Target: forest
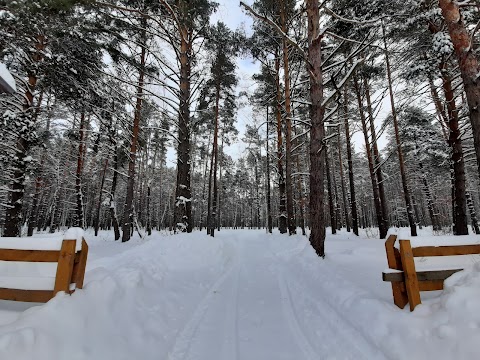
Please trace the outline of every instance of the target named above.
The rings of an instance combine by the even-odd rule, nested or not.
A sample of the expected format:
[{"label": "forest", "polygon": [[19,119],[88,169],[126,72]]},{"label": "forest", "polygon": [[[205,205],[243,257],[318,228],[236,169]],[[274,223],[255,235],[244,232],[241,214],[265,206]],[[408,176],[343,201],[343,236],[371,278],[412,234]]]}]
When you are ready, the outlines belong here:
[{"label": "forest", "polygon": [[[409,227],[412,238],[423,227],[432,226],[434,233],[460,235],[480,232],[476,210],[480,205],[480,89],[478,53],[480,3],[476,1],[386,0],[261,0],[227,3],[233,13],[243,14],[249,25],[232,28],[220,21],[212,21],[219,4],[210,0],[0,0],[0,58],[16,81],[17,92],[0,95],[0,223],[3,237],[31,236],[35,231],[54,232],[70,226],[112,231],[115,240],[128,241],[135,232],[143,237],[155,230],[178,232],[206,231],[212,236],[225,228],[276,228],[283,234],[307,233],[317,254],[323,257],[325,236],[343,228],[357,235],[360,228],[383,240],[392,227]],[[248,80],[254,85],[240,88],[239,60],[255,63],[258,71]],[[250,119],[239,127],[238,112],[250,108]],[[236,157],[229,149],[240,144],[243,151]]]}]

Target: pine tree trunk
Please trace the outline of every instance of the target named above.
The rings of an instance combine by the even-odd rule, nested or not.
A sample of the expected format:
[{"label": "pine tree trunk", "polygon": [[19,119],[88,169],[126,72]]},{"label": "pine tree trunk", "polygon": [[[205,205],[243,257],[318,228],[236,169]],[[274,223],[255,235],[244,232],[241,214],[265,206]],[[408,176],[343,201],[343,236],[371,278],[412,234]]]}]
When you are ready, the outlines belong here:
[{"label": "pine tree trunk", "polygon": [[410,191],[408,187],[408,182],[405,167],[403,154],[401,141],[399,133],[397,114],[394,100],[394,96],[392,82],[392,78],[389,58],[386,39],[385,28],[382,21],[382,26],[384,45],[386,65],[388,83],[393,122],[399,162],[402,184],[403,191],[407,212],[408,221],[410,226],[411,236],[417,236],[417,232],[416,225],[413,215],[414,210],[411,201]]},{"label": "pine tree trunk", "polygon": [[213,174],[214,162],[214,150],[212,145],[212,152],[210,160],[210,165],[208,183],[208,189],[207,210],[207,224],[206,226],[207,230],[207,234],[210,234],[211,225],[212,209],[212,190],[213,192],[212,185]]},{"label": "pine tree trunk", "polygon": [[[289,235],[296,234],[296,228],[294,214],[293,194],[292,173],[293,162],[292,161],[292,144],[291,140],[292,128],[292,120],[290,82],[289,53],[287,41],[284,37],[282,40],[283,52],[284,85],[285,87],[285,129],[286,133],[285,142],[285,152],[286,156],[285,167],[286,173],[285,177],[286,183],[286,199],[287,223]],[[280,15],[282,30],[285,34],[287,33],[286,12],[286,1],[282,0],[280,6]]]},{"label": "pine tree trunk", "polygon": [[340,176],[341,186],[343,205],[343,209],[345,221],[346,228],[347,232],[351,232],[350,225],[350,219],[347,206],[347,200],[345,184],[345,180],[343,168],[342,150],[341,141],[340,124],[338,127],[338,137],[337,141],[338,151],[338,160]]},{"label": "pine tree trunk", "polygon": [[9,204],[5,212],[5,223],[3,236],[8,237],[17,237],[21,236],[22,213],[26,179],[27,164],[26,160],[32,144],[29,134],[34,131],[30,127],[34,125],[35,114],[34,101],[34,91],[38,80],[38,76],[35,64],[42,60],[45,47],[45,40],[44,36],[38,35],[35,40],[34,51],[29,60],[34,64],[28,74],[27,89],[24,96],[25,102],[22,115],[29,128],[25,130],[20,128],[15,147],[15,159],[13,162],[14,170]]},{"label": "pine tree trunk", "polygon": [[110,215],[112,220],[112,224],[114,229],[114,239],[119,241],[120,237],[120,231],[117,217],[116,208],[115,195],[117,183],[118,175],[118,158],[116,146],[115,147],[114,152],[114,157],[113,162],[114,162],[112,183],[110,193]]},{"label": "pine tree trunk", "polygon": [[268,233],[272,233],[273,227],[272,214],[271,207],[272,209],[271,199],[270,170],[269,137],[269,108],[267,105],[267,122],[266,120],[267,125],[266,152],[266,194],[267,200],[266,198],[267,206],[267,225]]},{"label": "pine tree trunk", "polygon": [[[191,232],[193,227],[191,196],[190,135],[190,95],[191,91],[190,86],[192,50],[192,35],[191,30],[185,27],[180,29],[181,44],[180,49],[180,99],[178,135],[179,144],[177,150],[177,174],[174,209],[174,219],[176,231]],[[183,6],[186,6],[183,1],[182,2]]]},{"label": "pine tree trunk", "polygon": [[134,115],[134,121],[132,129],[132,135],[130,145],[127,186],[127,192],[125,201],[122,225],[122,243],[130,240],[133,221],[133,209],[134,193],[136,170],[136,164],[138,139],[140,128],[140,122],[143,98],[143,93],[146,58],[146,29],[147,21],[145,17],[142,17],[141,44],[140,66],[139,73],[139,77],[137,87],[137,92],[136,105]]},{"label": "pine tree trunk", "polygon": [[99,196],[96,209],[95,222],[94,221],[95,232],[95,236],[98,236],[98,233],[100,225],[100,213],[102,201],[102,197],[106,174],[108,167],[108,159],[106,159],[104,168],[102,174],[101,182],[99,190]]},{"label": "pine tree trunk", "polygon": [[282,107],[281,109],[282,98],[280,86],[280,60],[277,53],[275,60],[276,75],[276,86],[277,100],[276,109],[277,131],[277,150],[278,166],[279,199],[279,230],[281,234],[287,233],[287,224],[286,201],[286,187],[283,168],[283,148],[282,125],[282,121],[281,117]]},{"label": "pine tree trunk", "polygon": [[215,112],[214,127],[213,150],[213,184],[212,207],[212,214],[210,220],[210,236],[214,237],[215,227],[216,229],[217,211],[217,205],[218,187],[217,178],[218,156],[218,144],[219,122],[219,112],[220,90],[220,83],[217,83],[216,88],[216,95]]},{"label": "pine tree trunk", "polygon": [[217,221],[217,231],[220,231],[221,227],[221,209],[222,179],[222,166],[223,158],[224,140],[223,135],[222,133],[221,140],[220,152],[219,169],[219,189],[217,199],[218,204],[217,205],[217,218],[216,223]]},{"label": "pine tree trunk", "polygon": [[83,228],[84,226],[83,194],[82,187],[82,179],[84,159],[85,138],[86,130],[85,118],[85,114],[83,111],[80,118],[79,139],[79,145],[77,159],[77,164],[75,181],[76,199],[76,213],[75,226]]},{"label": "pine tree trunk", "polygon": [[[296,166],[296,170],[298,174],[297,179],[298,195],[299,193],[298,206],[300,215],[298,221],[300,227],[302,231],[302,235],[306,235],[305,225],[304,202],[304,194],[302,181],[301,168],[299,151],[301,146],[299,137],[297,137],[297,145]],[[299,135],[295,131],[295,136]]]},{"label": "pine tree trunk", "polygon": [[441,62],[440,69],[442,76],[442,84],[444,91],[449,121],[448,125],[450,130],[448,144],[452,150],[451,161],[453,169],[452,188],[452,201],[453,207],[452,211],[455,235],[468,235],[466,200],[466,187],[465,168],[461,136],[459,125],[458,113],[455,102],[454,94],[450,77],[447,72],[446,64]]},{"label": "pine tree trunk", "polygon": [[310,87],[310,114],[311,120],[309,157],[310,155],[310,199],[309,203],[310,213],[310,221],[311,231],[309,241],[319,257],[325,257],[325,249],[324,245],[325,239],[324,189],[324,178],[325,158],[324,135],[325,137],[324,120],[325,109],[323,105],[323,86],[321,37],[319,28],[320,24],[319,4],[319,0],[306,0],[306,7],[308,22],[308,58],[307,71],[309,75]]},{"label": "pine tree trunk", "polygon": [[328,146],[327,149],[325,157],[325,167],[327,183],[328,197],[330,217],[330,221],[331,229],[332,234],[336,234],[337,226],[337,222],[335,209],[333,197],[332,183],[331,179],[330,162],[328,150]]},{"label": "pine tree trunk", "polygon": [[369,119],[370,131],[371,143],[371,147],[373,158],[375,173],[377,180],[378,189],[381,207],[382,207],[383,221],[383,225],[387,232],[388,230],[388,210],[387,201],[385,195],[384,182],[381,164],[381,159],[380,154],[378,149],[377,138],[374,121],[373,109],[370,94],[370,88],[366,77],[363,77],[363,81],[366,101],[367,103],[367,110]]},{"label": "pine tree trunk", "polygon": [[476,214],[476,212],[472,197],[469,191],[466,194],[467,204],[470,215],[470,216],[472,223],[472,227],[474,230],[475,234],[480,234],[480,229],[478,224],[478,220]]},{"label": "pine tree trunk", "polygon": [[480,69],[480,65],[475,54],[475,47],[472,43],[472,38],[469,33],[463,20],[458,3],[451,0],[439,0],[438,3],[448,29],[454,48],[463,82],[463,85],[469,110],[469,115],[471,123],[477,161],[478,171],[480,175],[480,81],[479,77]]},{"label": "pine tree trunk", "polygon": [[359,111],[365,143],[366,152],[369,168],[369,170],[372,186],[374,202],[375,209],[380,238],[382,239],[386,237],[388,229],[385,225],[379,193],[372,155],[366,122],[361,95],[360,88],[356,75],[354,75],[354,86],[357,98],[358,103]]},{"label": "pine tree trunk", "polygon": [[[204,226],[207,228],[207,233],[208,231],[208,215],[206,219],[206,224],[204,223],[205,219],[205,211],[210,211],[210,200],[208,200],[207,209],[205,209],[206,191],[207,178],[208,166],[208,156],[210,140],[210,135],[208,141],[207,145],[207,149],[205,158],[205,162],[203,179],[202,199],[202,203],[200,218],[200,226],[199,230],[202,231]],[[209,194],[208,194],[210,197],[210,191],[211,183],[210,181],[211,177],[211,173],[209,173],[208,182],[208,188]]]},{"label": "pine tree trunk", "polygon": [[347,89],[345,86],[344,95],[344,123],[346,139],[347,155],[348,172],[349,178],[350,200],[351,211],[352,221],[353,233],[358,236],[359,235],[358,226],[358,217],[356,199],[356,194],[355,190],[354,177],[353,165],[352,152],[350,132],[349,126],[348,103]]}]

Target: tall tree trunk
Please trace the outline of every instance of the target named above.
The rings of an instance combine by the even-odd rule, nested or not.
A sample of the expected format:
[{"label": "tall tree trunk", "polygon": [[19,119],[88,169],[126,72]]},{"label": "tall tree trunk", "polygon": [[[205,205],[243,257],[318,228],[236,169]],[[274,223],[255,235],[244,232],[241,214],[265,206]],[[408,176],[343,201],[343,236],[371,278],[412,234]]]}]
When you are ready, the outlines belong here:
[{"label": "tall tree trunk", "polygon": [[76,185],[75,187],[76,191],[76,213],[75,226],[83,228],[84,226],[84,211],[83,207],[84,205],[83,201],[82,180],[84,161],[85,136],[86,132],[85,114],[82,110],[80,119],[79,138],[79,145],[77,159],[77,164],[75,181]]},{"label": "tall tree trunk", "polygon": [[286,201],[286,193],[285,195],[286,187],[283,166],[283,151],[282,122],[281,114],[282,110],[282,98],[280,86],[280,60],[277,52],[275,59],[276,79],[276,98],[277,102],[276,107],[277,133],[277,149],[278,167],[279,199],[279,230],[282,234],[287,232],[287,224]]},{"label": "tall tree trunk", "polygon": [[368,132],[361,94],[360,86],[357,78],[354,74],[354,87],[357,98],[358,103],[359,111],[365,143],[366,153],[369,167],[369,171],[372,185],[373,196],[376,215],[380,238],[382,239],[386,237],[388,229],[384,221],[384,217],[378,189],[377,178],[375,174],[374,164],[371,149],[370,142],[368,136]]},{"label": "tall tree trunk", "polygon": [[117,217],[116,206],[115,195],[117,183],[118,175],[118,157],[117,150],[115,144],[115,150],[113,162],[113,172],[112,183],[110,193],[110,215],[112,220],[112,224],[114,229],[114,239],[119,241],[120,237],[120,231]]},{"label": "tall tree trunk", "polygon": [[297,149],[296,162],[296,170],[298,174],[297,179],[298,195],[299,193],[298,205],[300,216],[299,214],[298,224],[302,231],[302,235],[306,235],[305,225],[304,202],[304,194],[302,180],[300,158],[300,154],[298,153],[302,144],[300,142],[300,138],[296,135],[298,135],[295,131],[295,135],[297,139],[296,145]]},{"label": "tall tree trunk", "polygon": [[217,213],[217,200],[218,192],[217,175],[217,171],[218,163],[217,165],[218,155],[218,143],[219,121],[219,112],[220,90],[220,83],[216,83],[215,117],[214,122],[213,155],[213,185],[212,208],[212,214],[210,220],[210,234],[213,238],[216,227]]},{"label": "tall tree trunk", "polygon": [[220,150],[219,171],[219,189],[217,199],[218,204],[217,205],[217,231],[220,231],[221,227],[221,209],[222,181],[222,165],[223,159],[224,139],[223,135],[222,133],[221,140]]},{"label": "tall tree trunk", "polygon": [[269,233],[272,233],[273,222],[272,219],[272,211],[271,196],[270,173],[270,165],[269,142],[269,107],[267,106],[267,123],[266,154],[266,194],[267,200],[266,198],[267,206],[267,228]]},{"label": "tall tree trunk", "polygon": [[100,213],[102,201],[102,197],[106,174],[108,167],[108,159],[106,159],[105,162],[104,168],[102,174],[101,182],[99,190],[99,195],[96,210],[95,220],[94,224],[95,230],[95,236],[98,236],[98,233],[100,225]]},{"label": "tall tree trunk", "polygon": [[349,123],[348,102],[347,87],[345,87],[344,92],[344,123],[346,138],[347,156],[348,172],[349,178],[350,200],[351,211],[352,219],[352,225],[354,234],[358,236],[359,235],[358,226],[358,218],[355,189],[354,178],[353,163],[352,154],[351,139],[350,134]]},{"label": "tall tree trunk", "polygon": [[448,125],[450,130],[448,143],[452,151],[451,158],[451,166],[453,167],[452,190],[453,215],[454,231],[454,235],[464,235],[468,234],[466,200],[466,187],[465,168],[460,128],[459,127],[458,111],[456,107],[453,89],[450,77],[447,71],[446,65],[443,61],[440,65],[440,69],[442,76],[442,84],[444,91],[449,121]]},{"label": "tall tree trunk", "polygon": [[[178,138],[179,142],[177,150],[177,174],[174,213],[174,218],[176,231],[191,232],[193,227],[192,210],[190,150],[190,96],[191,90],[190,86],[192,50],[192,30],[185,27],[180,28],[180,36],[181,40],[180,49],[180,99],[178,134]],[[183,0],[181,3],[185,8],[186,5]],[[181,12],[186,11],[183,8]]]},{"label": "tall tree trunk", "polygon": [[475,148],[478,170],[480,175],[480,80],[478,75],[480,72],[480,65],[475,54],[475,47],[472,41],[472,37],[469,33],[463,20],[460,10],[458,2],[450,0],[439,0],[438,3],[448,29],[454,48],[463,82],[463,85],[466,95]]},{"label": "tall tree trunk", "polygon": [[330,217],[330,221],[331,229],[332,234],[336,234],[337,226],[337,221],[334,202],[333,195],[331,176],[330,166],[330,162],[328,150],[328,146],[327,148],[325,158],[325,167],[327,183],[328,197]]},{"label": "tall tree trunk", "polygon": [[381,164],[381,159],[378,147],[376,131],[375,127],[373,109],[370,94],[370,89],[367,78],[364,75],[363,80],[364,88],[367,105],[367,110],[369,119],[371,142],[371,146],[373,158],[375,173],[377,180],[380,202],[382,208],[383,220],[384,227],[388,230],[388,210],[387,201],[385,196],[385,192],[383,174]]},{"label": "tall tree trunk", "polygon": [[320,27],[319,0],[305,0],[308,22],[308,58],[307,71],[309,75],[310,87],[310,115],[311,119],[310,138],[310,148],[309,152],[310,160],[310,221],[311,231],[309,240],[319,257],[325,257],[325,249],[324,245],[325,239],[324,189],[324,178],[325,156],[324,137],[325,133],[324,124],[324,119],[325,109],[322,103],[323,97],[322,50]]},{"label": "tall tree trunk", "polygon": [[205,162],[203,179],[204,179],[203,183],[202,198],[202,205],[200,217],[200,226],[199,230],[202,231],[204,225],[207,229],[207,233],[208,231],[208,215],[206,219],[207,223],[206,224],[204,223],[205,211],[211,212],[210,211],[210,200],[211,192],[210,194],[211,182],[211,173],[209,173],[208,182],[208,189],[209,195],[208,193],[209,199],[207,205],[207,209],[205,209],[206,191],[207,178],[208,166],[208,158],[210,139],[210,135],[207,144],[207,149],[205,157]]},{"label": "tall tree trunk", "polygon": [[472,197],[469,191],[466,194],[468,210],[469,210],[470,216],[472,223],[472,227],[475,233],[476,234],[480,234],[480,229],[478,223],[478,221],[475,208]]},{"label": "tall tree trunk", "polygon": [[387,76],[389,91],[392,115],[398,156],[399,161],[402,184],[403,191],[407,212],[408,221],[410,226],[411,236],[417,236],[416,224],[413,215],[414,210],[412,204],[405,167],[403,154],[401,141],[399,133],[397,114],[394,99],[394,95],[392,83],[392,78],[385,31],[385,27],[382,21],[382,26],[384,46],[386,64]]},{"label": "tall tree trunk", "polygon": [[136,105],[134,115],[134,121],[132,129],[132,134],[130,148],[128,169],[127,192],[125,201],[122,225],[122,243],[130,240],[133,221],[133,209],[134,191],[136,171],[135,172],[136,163],[138,140],[143,97],[143,93],[146,58],[146,31],[147,21],[145,17],[142,17],[142,28],[140,37],[141,41],[140,45],[141,47],[139,77],[137,87],[137,92]]},{"label": "tall tree trunk", "polygon": [[[294,214],[293,194],[292,173],[292,168],[293,166],[291,149],[292,149],[291,135],[292,133],[292,120],[290,82],[289,53],[287,41],[284,36],[282,39],[283,55],[284,82],[285,90],[285,130],[286,134],[285,141],[285,148],[286,160],[285,164],[286,176],[286,199],[287,223],[289,235],[292,235],[296,233],[296,228]],[[286,34],[288,30],[287,28],[286,7],[286,1],[282,0],[280,6],[280,15],[282,31]]]},{"label": "tall tree trunk", "polygon": [[[43,186],[43,179],[42,175],[46,156],[46,151],[42,150],[41,158],[40,163],[36,170],[37,174],[35,181],[35,191],[33,196],[31,210],[31,214],[29,218],[28,225],[27,236],[32,236],[34,230],[37,225],[39,214],[39,201],[41,189]],[[34,121],[36,124],[40,110],[44,92],[42,91],[39,96],[37,104],[34,115]],[[46,132],[49,132],[50,128],[50,119],[47,122]]]},{"label": "tall tree trunk", "polygon": [[345,180],[343,168],[342,149],[341,143],[341,139],[340,124],[338,127],[337,143],[338,149],[338,160],[340,176],[342,196],[343,205],[343,209],[345,221],[346,228],[347,232],[351,232],[350,225],[350,220],[348,211],[347,206],[347,199],[345,185]]},{"label": "tall tree trunk", "polygon": [[210,234],[211,227],[212,207],[212,190],[213,192],[212,183],[213,176],[214,160],[214,150],[212,145],[212,153],[210,159],[210,165],[208,183],[208,189],[207,210],[207,234]]},{"label": "tall tree trunk", "polygon": [[34,65],[29,69],[27,87],[24,97],[25,101],[22,116],[27,121],[28,129],[19,129],[15,146],[15,159],[13,162],[14,169],[9,204],[5,212],[5,223],[3,236],[8,237],[17,237],[21,236],[22,213],[26,181],[27,161],[25,161],[33,144],[30,135],[35,132],[30,127],[34,125],[35,112],[34,101],[34,93],[38,78],[37,68],[36,64],[42,60],[45,47],[45,37],[40,35],[35,38],[34,50],[30,60]]}]

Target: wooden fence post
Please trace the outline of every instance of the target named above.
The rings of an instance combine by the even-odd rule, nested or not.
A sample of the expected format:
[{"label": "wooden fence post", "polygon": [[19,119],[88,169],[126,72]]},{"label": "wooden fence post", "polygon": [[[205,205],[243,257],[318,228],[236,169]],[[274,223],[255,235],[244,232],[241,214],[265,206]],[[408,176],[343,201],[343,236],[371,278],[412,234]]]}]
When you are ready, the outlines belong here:
[{"label": "wooden fence post", "polygon": [[60,291],[70,292],[70,283],[72,278],[73,268],[75,256],[76,240],[63,240],[57,267],[55,283],[53,294],[54,296]]},{"label": "wooden fence post", "polygon": [[78,255],[78,259],[76,258],[73,270],[72,282],[76,283],[76,289],[82,289],[84,280],[86,266],[88,254],[88,246],[85,240],[82,237],[82,244],[80,253],[76,255]]},{"label": "wooden fence post", "polygon": [[410,306],[410,310],[413,311],[416,306],[421,303],[420,293],[418,281],[415,266],[413,254],[411,246],[410,240],[400,240],[400,250],[401,260],[405,277],[405,285],[407,293]]},{"label": "wooden fence post", "polygon": [[[400,255],[398,251],[394,246],[397,236],[395,235],[390,235],[385,243],[386,254],[389,268],[399,270],[403,270],[400,258]],[[391,282],[393,296],[395,305],[402,309],[403,309],[408,302],[408,298],[405,289],[405,282]]]}]

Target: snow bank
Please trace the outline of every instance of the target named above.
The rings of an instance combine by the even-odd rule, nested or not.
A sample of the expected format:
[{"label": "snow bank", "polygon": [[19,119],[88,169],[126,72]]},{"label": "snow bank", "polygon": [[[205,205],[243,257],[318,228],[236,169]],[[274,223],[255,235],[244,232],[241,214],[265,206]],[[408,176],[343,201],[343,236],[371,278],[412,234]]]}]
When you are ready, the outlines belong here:
[{"label": "snow bank", "polygon": [[[57,267],[57,263],[22,262],[8,261],[0,261],[0,287],[27,290],[52,290],[54,287]],[[0,249],[37,250],[60,250],[63,239],[76,240],[76,251],[81,251],[81,241],[84,234],[83,230],[79,228],[71,228],[65,232],[64,236],[57,234],[53,234],[49,236],[20,238],[6,238],[0,237]]]},{"label": "snow bank", "polygon": [[[441,257],[443,264],[438,261],[435,265],[440,266],[451,263],[453,258],[457,258],[457,264],[461,264],[466,270],[455,274],[445,281],[445,291],[421,292],[422,304],[417,306],[414,312],[409,312],[408,305],[402,311],[393,304],[390,283],[381,281],[381,272],[387,265],[382,240],[370,239],[359,239],[349,235],[343,234],[327,242],[327,257],[325,262],[319,261],[312,249],[307,245],[302,255],[289,266],[292,272],[296,271],[296,293],[317,302],[316,306],[336,311],[335,315],[356,329],[392,359],[478,359],[478,345],[480,338],[480,265],[478,256]],[[415,243],[424,245],[436,239],[436,244],[476,243],[476,238],[447,236],[427,238],[424,244],[419,236]],[[421,257],[420,262],[427,260]],[[463,258],[462,264],[458,258]]]},{"label": "snow bank", "polygon": [[[15,322],[0,327],[0,358],[49,360],[80,359],[161,359],[160,350],[173,346],[175,335],[195,309],[197,300],[203,297],[217,277],[221,274],[231,261],[232,250],[220,241],[196,234],[196,238],[181,235],[173,237],[157,237],[145,243],[138,243],[127,251],[88,262],[84,290],[78,290],[71,296],[60,294],[43,306],[35,306],[20,314]],[[94,254],[97,245],[104,251],[105,242],[89,238],[90,251]],[[0,317],[2,306],[8,308],[10,302],[0,301]],[[122,243],[109,243],[111,248],[124,247]]]},{"label": "snow bank", "polygon": [[[390,283],[381,281],[381,271],[387,267],[383,240],[360,238],[343,232],[327,238],[325,260],[319,259],[311,248],[306,238],[301,236],[267,235],[262,231],[222,231],[214,239],[198,233],[169,236],[153,235],[148,241],[134,240],[128,243],[108,241],[101,235],[98,239],[87,235],[92,256],[88,263],[84,290],[78,290],[71,296],[60,294],[43,306],[33,306],[22,312],[14,309],[12,303],[0,302],[0,358],[51,360],[70,359],[167,359],[232,360],[267,359],[279,349],[287,349],[282,354],[285,359],[430,359],[477,359],[480,339],[480,263],[475,257],[464,257],[466,270],[455,274],[445,282],[445,291],[422,293],[422,304],[413,312],[398,309],[393,303]],[[465,238],[442,238],[436,242],[461,241]],[[264,356],[245,356],[245,348]]]}]

